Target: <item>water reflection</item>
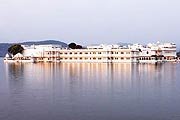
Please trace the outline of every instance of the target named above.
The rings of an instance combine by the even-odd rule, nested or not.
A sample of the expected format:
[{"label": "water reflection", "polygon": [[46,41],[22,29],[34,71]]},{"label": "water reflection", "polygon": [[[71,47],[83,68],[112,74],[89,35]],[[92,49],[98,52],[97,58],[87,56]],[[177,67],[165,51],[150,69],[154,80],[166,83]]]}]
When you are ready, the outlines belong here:
[{"label": "water reflection", "polygon": [[177,76],[179,73],[180,66],[171,63],[157,64],[129,64],[115,63],[111,64],[103,63],[35,63],[37,64],[29,63],[5,63],[6,79],[7,81],[9,94],[7,102],[10,109],[4,112],[3,114],[7,113],[11,116],[6,120],[19,119],[25,119],[27,120],[31,118],[36,119],[41,119],[46,120],[51,119],[58,120],[59,118],[66,119],[88,120],[93,119],[97,120],[100,119],[145,119],[161,119],[165,120],[173,115],[178,115],[180,108],[179,104],[171,104],[180,99],[179,91],[180,85]]},{"label": "water reflection", "polygon": [[166,79],[171,80],[176,80],[177,76],[176,67],[173,67],[171,63],[163,64],[125,64],[115,63],[111,64],[101,63],[36,63],[38,64],[25,63],[19,64],[21,63],[14,63],[10,64],[6,64],[6,69],[8,73],[6,79],[7,77],[9,81],[14,81],[19,80],[26,81],[26,83],[31,83],[31,85],[39,87],[40,86],[47,86],[55,87],[57,82],[67,83],[68,81],[70,85],[74,85],[79,84],[77,85],[85,86],[92,85],[92,87],[97,87],[97,86],[101,87],[101,86],[106,88],[108,87],[112,87],[120,84],[121,88],[130,88],[134,86],[135,85],[140,85],[152,83],[150,84],[155,85],[160,85],[162,80]]},{"label": "water reflection", "polygon": [[12,78],[9,79],[16,80],[20,80],[19,76],[20,77],[22,77],[24,74],[24,64],[14,63],[10,64],[12,63],[8,64],[6,64],[6,69],[7,69],[9,74],[7,75]]}]

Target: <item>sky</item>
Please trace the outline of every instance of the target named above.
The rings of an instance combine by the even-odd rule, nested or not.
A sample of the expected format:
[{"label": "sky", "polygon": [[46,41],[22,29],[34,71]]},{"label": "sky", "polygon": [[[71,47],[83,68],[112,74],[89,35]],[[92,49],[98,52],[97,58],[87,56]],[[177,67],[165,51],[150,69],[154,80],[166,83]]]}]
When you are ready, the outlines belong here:
[{"label": "sky", "polygon": [[56,39],[66,43],[75,42],[79,44],[85,45],[94,44],[113,44],[121,42],[132,43],[140,43],[144,44],[149,43],[160,41],[161,42],[171,42],[175,43],[180,46],[180,6],[180,0],[0,0],[0,42],[22,42],[27,41]]}]

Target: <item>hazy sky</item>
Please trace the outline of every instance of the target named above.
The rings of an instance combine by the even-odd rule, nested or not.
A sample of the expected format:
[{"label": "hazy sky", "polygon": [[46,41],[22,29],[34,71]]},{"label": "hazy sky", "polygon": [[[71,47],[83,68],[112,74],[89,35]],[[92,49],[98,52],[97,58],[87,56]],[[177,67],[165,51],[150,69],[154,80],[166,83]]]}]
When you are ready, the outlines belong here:
[{"label": "hazy sky", "polygon": [[180,45],[180,0],[0,0],[0,42],[17,42],[37,40],[54,39],[60,40],[64,42],[69,43],[73,41],[77,43],[86,45],[90,44],[101,43],[116,43],[120,42],[141,43],[146,43],[159,41],[162,42],[173,42]]}]

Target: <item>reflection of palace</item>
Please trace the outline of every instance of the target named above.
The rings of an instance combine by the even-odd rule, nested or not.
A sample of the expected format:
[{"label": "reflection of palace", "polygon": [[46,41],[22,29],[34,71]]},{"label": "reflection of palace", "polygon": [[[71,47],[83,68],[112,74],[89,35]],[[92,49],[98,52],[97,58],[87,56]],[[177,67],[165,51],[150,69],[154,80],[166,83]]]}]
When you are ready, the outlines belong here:
[{"label": "reflection of palace", "polygon": [[92,62],[119,63],[126,63],[149,62],[153,62],[174,61],[176,58],[176,45],[172,43],[168,43],[162,44],[158,42],[155,44],[149,44],[146,46],[141,45],[137,44],[125,46],[115,45],[109,45],[89,46],[84,49],[75,49],[65,48],[60,46],[54,45],[33,45],[29,46],[23,45],[24,49],[23,54],[18,53],[18,54],[12,57],[11,56],[7,54],[5,57],[4,61],[11,62],[17,61],[18,62]]},{"label": "reflection of palace", "polygon": [[14,81],[19,81],[16,83],[20,83],[20,87],[32,87],[37,89],[41,88],[42,89],[51,89],[49,90],[57,89],[61,91],[61,92],[66,91],[73,92],[83,87],[95,90],[99,88],[106,88],[103,90],[126,90],[131,89],[134,87],[142,88],[146,87],[150,85],[160,87],[163,81],[167,81],[168,79],[169,84],[173,84],[174,80],[177,80],[177,70],[176,65],[169,62],[164,64],[160,63],[156,64],[142,64],[120,63],[108,63],[110,64],[102,63],[43,63],[30,64],[26,64],[22,63],[22,64],[17,63],[5,64],[6,66],[7,77],[11,86]]}]

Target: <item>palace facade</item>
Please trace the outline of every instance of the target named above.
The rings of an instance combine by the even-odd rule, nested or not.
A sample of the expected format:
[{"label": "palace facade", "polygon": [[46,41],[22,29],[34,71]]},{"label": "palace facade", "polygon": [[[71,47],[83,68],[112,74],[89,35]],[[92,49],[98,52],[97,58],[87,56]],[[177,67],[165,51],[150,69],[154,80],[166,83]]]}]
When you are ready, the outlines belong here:
[{"label": "palace facade", "polygon": [[14,56],[10,56],[9,54],[6,55],[4,59],[5,62],[83,62],[112,63],[126,63],[151,62],[155,62],[174,61],[176,58],[176,45],[173,43],[160,43],[158,42],[154,44],[149,44],[145,46],[139,44],[135,44],[126,46],[114,45],[103,45],[91,46],[87,46],[87,48],[81,49],[72,49],[63,47],[56,45],[30,45],[32,46],[22,45],[24,49],[24,50],[22,54],[18,53],[18,54]]}]

